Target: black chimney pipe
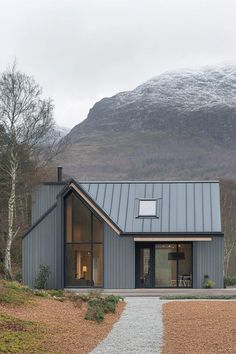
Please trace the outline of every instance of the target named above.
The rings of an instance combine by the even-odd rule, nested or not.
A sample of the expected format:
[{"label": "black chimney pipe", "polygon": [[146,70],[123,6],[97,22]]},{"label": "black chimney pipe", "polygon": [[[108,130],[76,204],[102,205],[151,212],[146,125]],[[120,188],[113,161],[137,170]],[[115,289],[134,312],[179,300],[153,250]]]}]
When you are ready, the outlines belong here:
[{"label": "black chimney pipe", "polygon": [[59,166],[57,168],[57,178],[58,182],[62,182],[62,168],[63,167]]}]

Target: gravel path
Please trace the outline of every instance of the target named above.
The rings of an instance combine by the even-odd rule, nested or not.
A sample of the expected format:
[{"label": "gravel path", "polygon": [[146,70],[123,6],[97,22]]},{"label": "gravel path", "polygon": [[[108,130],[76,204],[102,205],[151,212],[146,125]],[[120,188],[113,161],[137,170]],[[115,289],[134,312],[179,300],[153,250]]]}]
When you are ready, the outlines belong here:
[{"label": "gravel path", "polygon": [[161,350],[163,333],[162,316],[162,307],[163,301],[156,297],[131,297],[125,299],[127,305],[118,322],[113,327],[113,328],[109,334],[90,354],[124,354],[122,353],[128,354],[132,353],[141,354],[145,353],[146,354],[153,353],[158,354]]}]

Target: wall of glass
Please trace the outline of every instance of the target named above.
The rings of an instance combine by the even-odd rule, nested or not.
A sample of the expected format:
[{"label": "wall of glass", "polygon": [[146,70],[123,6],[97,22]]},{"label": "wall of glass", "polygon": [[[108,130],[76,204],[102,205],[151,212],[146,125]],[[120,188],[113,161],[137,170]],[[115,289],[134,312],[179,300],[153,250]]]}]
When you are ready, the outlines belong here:
[{"label": "wall of glass", "polygon": [[71,192],[65,199],[65,281],[65,287],[103,287],[103,224],[79,198]]},{"label": "wall of glass", "polygon": [[136,264],[136,287],[158,287],[162,288],[175,287],[192,287],[192,243],[170,243],[165,242],[161,243],[143,243],[136,244],[136,257],[138,261]]}]

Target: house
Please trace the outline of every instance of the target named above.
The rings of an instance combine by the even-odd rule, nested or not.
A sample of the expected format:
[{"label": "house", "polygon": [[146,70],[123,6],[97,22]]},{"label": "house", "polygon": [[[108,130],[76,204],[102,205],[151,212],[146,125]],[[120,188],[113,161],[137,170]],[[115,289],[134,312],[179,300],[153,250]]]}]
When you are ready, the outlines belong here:
[{"label": "house", "polygon": [[77,287],[122,289],[143,288],[201,288],[205,273],[215,282],[218,288],[223,288],[223,266],[224,240],[221,227],[219,181],[213,181],[99,181],[85,182],[73,180],[67,183],[61,180],[61,168],[58,169],[59,181],[41,184],[33,193],[32,210],[32,226],[23,238],[23,283],[32,286],[41,264],[48,265],[51,273],[48,283],[49,288],[68,288]]}]

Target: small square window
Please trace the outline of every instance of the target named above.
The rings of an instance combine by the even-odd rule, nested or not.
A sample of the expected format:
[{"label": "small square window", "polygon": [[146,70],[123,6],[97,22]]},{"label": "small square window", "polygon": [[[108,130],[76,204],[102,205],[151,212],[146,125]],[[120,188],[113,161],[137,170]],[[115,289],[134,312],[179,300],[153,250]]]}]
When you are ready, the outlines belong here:
[{"label": "small square window", "polygon": [[139,203],[139,216],[148,217],[146,216],[152,217],[156,217],[157,215],[157,200],[140,200]]}]

